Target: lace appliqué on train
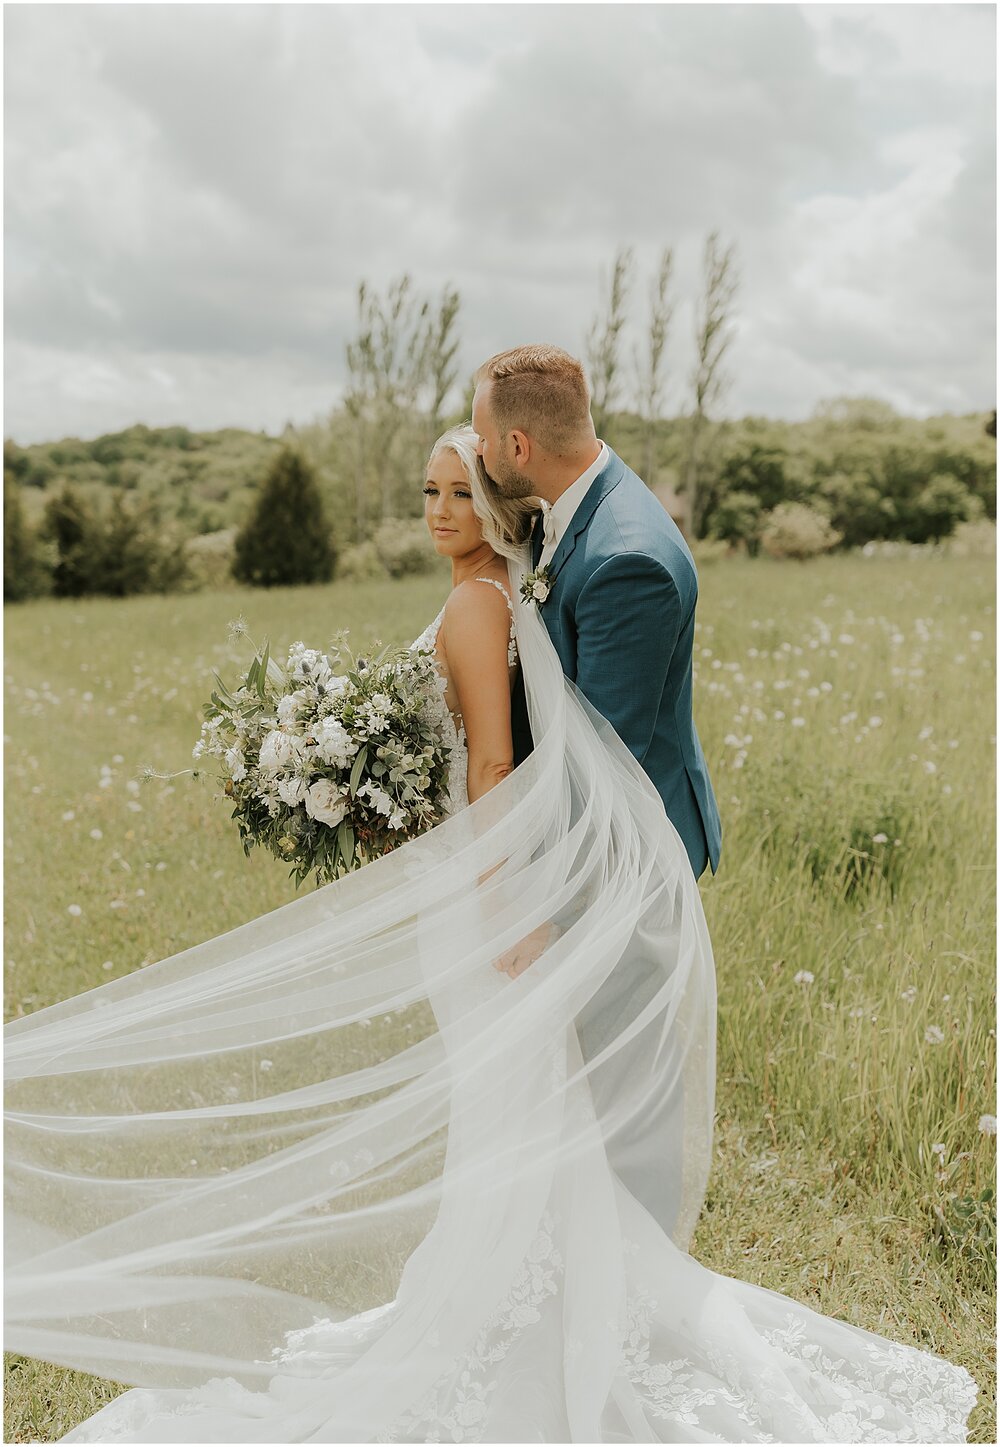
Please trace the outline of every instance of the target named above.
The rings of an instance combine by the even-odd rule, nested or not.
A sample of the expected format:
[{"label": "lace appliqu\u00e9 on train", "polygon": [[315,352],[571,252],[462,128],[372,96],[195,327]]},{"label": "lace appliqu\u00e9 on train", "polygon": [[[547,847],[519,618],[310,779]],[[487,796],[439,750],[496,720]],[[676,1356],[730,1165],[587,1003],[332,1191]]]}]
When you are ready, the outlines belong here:
[{"label": "lace appliqu\u00e9 on train", "polygon": [[497,1375],[490,1370],[505,1359],[525,1331],[541,1322],[545,1305],[560,1294],[564,1262],[554,1240],[558,1217],[551,1211],[544,1212],[537,1233],[502,1302],[482,1326],[472,1349],[454,1362],[427,1394],[376,1439],[382,1443],[422,1440],[427,1441],[479,1442],[489,1409],[491,1397],[497,1386]]}]

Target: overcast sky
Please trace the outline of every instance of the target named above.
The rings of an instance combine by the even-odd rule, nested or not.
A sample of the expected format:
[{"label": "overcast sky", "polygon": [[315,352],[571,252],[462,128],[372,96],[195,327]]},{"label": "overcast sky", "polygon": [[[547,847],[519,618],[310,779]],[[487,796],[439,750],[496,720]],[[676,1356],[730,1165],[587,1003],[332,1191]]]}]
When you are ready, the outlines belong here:
[{"label": "overcast sky", "polygon": [[714,226],[737,247],[741,280],[724,413],[804,418],[822,398],[869,393],[917,415],[995,406],[995,9],[993,5],[9,5],[5,6],[5,434],[23,443],[72,435],[92,437],[136,422],[277,429],[324,414],[342,390],[358,280],[381,286],[405,270],[428,292],[452,281],[461,292],[462,379],[493,350],[549,339],[579,355],[616,245],[633,244],[641,267],[634,308],[637,333],[647,279],[663,244],[676,248],[675,320],[668,346],[668,411],[686,407],[703,239]]}]

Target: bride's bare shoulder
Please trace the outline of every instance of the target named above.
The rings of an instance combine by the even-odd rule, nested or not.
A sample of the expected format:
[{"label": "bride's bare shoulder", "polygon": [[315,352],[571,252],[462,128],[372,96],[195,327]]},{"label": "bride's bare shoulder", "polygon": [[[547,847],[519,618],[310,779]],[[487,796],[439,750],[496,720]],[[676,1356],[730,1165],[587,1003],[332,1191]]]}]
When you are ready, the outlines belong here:
[{"label": "bride's bare shoulder", "polygon": [[[510,613],[507,599],[510,595],[510,585],[506,579],[495,578],[484,573],[482,577],[467,579],[453,588],[446,601],[443,620],[450,643],[468,639],[471,644],[477,640],[481,643],[494,635],[505,641],[510,627]],[[490,586],[490,581],[501,586]]]}]

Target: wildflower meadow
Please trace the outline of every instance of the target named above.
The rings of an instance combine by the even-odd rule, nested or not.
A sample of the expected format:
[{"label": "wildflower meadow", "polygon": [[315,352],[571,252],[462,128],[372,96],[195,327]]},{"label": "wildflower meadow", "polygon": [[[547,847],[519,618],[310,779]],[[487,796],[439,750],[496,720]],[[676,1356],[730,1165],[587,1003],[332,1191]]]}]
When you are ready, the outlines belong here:
[{"label": "wildflower meadow", "polygon": [[[723,559],[701,567],[694,712],[724,819],[721,869],[700,880],[718,975],[718,1079],[714,1170],[691,1253],[714,1270],[773,1288],[824,1312],[965,1364],[981,1387],[969,1440],[995,1442],[995,751],[994,556],[917,549],[831,555],[805,563]],[[6,1018],[101,984],[244,922],[296,896],[287,868],[260,852],[247,859],[217,785],[188,771],[214,669],[236,678],[250,656],[226,625],[238,616],[277,653],[299,640],[321,649],[345,626],[357,641],[409,642],[435,614],[449,585],[446,570],[390,583],[334,583],[302,588],[25,603],[6,615]],[[86,1376],[14,1356],[8,1363],[6,1442],[57,1439],[117,1389]],[[141,781],[146,766],[175,777]]]}]

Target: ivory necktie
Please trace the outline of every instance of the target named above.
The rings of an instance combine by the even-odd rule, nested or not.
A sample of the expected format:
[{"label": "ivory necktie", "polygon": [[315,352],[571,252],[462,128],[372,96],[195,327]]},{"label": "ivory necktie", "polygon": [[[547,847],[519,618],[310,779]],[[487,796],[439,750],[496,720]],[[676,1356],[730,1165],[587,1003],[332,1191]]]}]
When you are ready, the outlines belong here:
[{"label": "ivory necktie", "polygon": [[553,517],[551,505],[543,502],[542,510],[543,516],[543,554],[550,554],[554,551],[557,541],[557,529]]}]

